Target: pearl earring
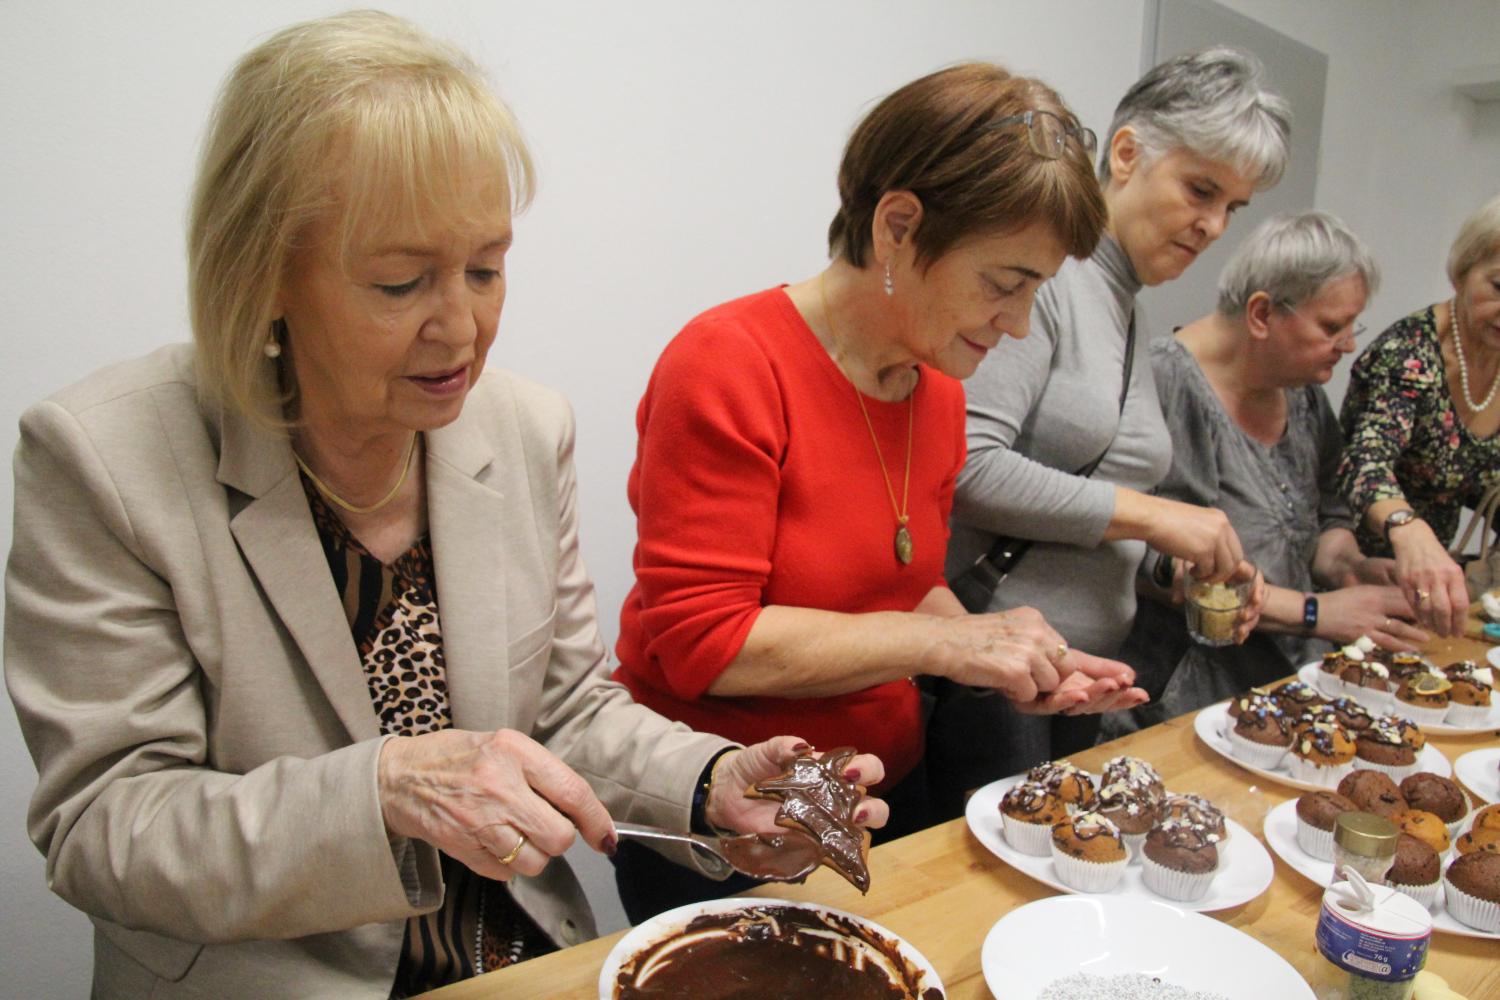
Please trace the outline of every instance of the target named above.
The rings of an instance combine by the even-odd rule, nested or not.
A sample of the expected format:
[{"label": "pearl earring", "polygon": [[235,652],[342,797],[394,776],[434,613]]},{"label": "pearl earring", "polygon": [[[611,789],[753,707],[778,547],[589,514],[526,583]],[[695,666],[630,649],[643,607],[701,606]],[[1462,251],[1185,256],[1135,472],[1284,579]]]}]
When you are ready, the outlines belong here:
[{"label": "pearl earring", "polygon": [[885,294],[889,297],[894,295],[894,286],[890,264],[886,263],[885,269],[883,286]]},{"label": "pearl earring", "polygon": [[277,359],[281,354],[282,350],[280,345],[273,339],[267,342],[263,349],[264,354],[267,359]]}]

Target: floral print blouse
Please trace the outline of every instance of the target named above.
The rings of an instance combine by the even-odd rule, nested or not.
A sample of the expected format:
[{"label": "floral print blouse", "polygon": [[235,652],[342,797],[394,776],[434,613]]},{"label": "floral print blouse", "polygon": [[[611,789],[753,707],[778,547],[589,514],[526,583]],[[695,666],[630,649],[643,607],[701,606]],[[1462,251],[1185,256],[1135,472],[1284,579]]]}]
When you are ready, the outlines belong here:
[{"label": "floral print blouse", "polygon": [[1390,555],[1388,544],[1364,527],[1363,516],[1369,506],[1385,498],[1404,497],[1445,545],[1451,545],[1457,532],[1462,508],[1476,506],[1485,490],[1500,474],[1500,434],[1485,438],[1474,437],[1459,418],[1447,382],[1433,307],[1428,307],[1394,323],[1361,354],[1354,365],[1340,417],[1346,436],[1345,454],[1339,470],[1339,483],[1360,522],[1357,533],[1361,549],[1372,555]]}]

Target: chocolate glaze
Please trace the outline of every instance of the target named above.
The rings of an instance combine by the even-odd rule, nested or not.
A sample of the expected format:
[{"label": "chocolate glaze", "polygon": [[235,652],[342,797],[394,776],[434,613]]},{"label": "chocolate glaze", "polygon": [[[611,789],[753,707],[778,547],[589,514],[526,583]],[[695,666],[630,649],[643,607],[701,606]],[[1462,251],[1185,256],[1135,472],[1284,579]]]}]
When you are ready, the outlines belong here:
[{"label": "chocolate glaze", "polygon": [[797,756],[785,773],[754,785],[755,793],[782,801],[776,820],[778,825],[807,834],[821,847],[822,860],[863,892],[868,892],[870,880],[867,864],[868,833],[852,820],[863,790],[843,776],[855,752],[854,748],[842,747],[827,752],[819,759],[807,754]]},{"label": "chocolate glaze", "polygon": [[845,918],[798,907],[768,905],[700,916],[683,929],[638,952],[623,965],[616,979],[615,1000],[844,1000],[945,1000],[941,989],[924,985],[925,973],[903,956],[897,943]]},{"label": "chocolate glaze", "polygon": [[739,872],[761,879],[794,882],[802,882],[822,864],[823,852],[819,843],[800,831],[788,831],[783,834],[768,837],[752,834],[735,837],[722,837],[719,842],[721,853]]}]

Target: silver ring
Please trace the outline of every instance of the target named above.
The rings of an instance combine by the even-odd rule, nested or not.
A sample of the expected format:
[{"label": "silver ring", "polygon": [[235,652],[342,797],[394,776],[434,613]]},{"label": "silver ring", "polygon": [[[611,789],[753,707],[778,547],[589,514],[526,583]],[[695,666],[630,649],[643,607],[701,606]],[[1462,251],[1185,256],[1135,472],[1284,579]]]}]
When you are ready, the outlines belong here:
[{"label": "silver ring", "polygon": [[518,841],[512,850],[503,856],[498,858],[499,862],[504,865],[510,865],[515,861],[527,842],[526,834],[518,832]]}]

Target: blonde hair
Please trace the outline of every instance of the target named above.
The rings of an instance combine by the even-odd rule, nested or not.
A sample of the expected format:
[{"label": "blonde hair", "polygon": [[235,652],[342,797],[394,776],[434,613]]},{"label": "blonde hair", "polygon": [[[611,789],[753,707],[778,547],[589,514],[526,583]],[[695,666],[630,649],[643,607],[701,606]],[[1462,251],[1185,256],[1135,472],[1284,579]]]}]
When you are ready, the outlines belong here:
[{"label": "blonde hair", "polygon": [[1466,220],[1452,246],[1447,261],[1447,273],[1456,291],[1465,277],[1472,268],[1500,251],[1500,194],[1485,203]]},{"label": "blonde hair", "polygon": [[207,401],[233,407],[265,426],[285,429],[297,396],[289,365],[283,365],[279,385],[263,351],[274,334],[276,292],[306,226],[337,206],[344,254],[356,231],[398,220],[421,220],[453,197],[464,179],[489,170],[504,176],[515,212],[528,204],[535,186],[531,157],[511,112],[491,91],[477,65],[462,52],[398,18],[374,11],[356,11],[299,24],[282,30],[246,54],[228,75],[211,118],[195,184],[188,231],[189,299],[201,391]]}]

